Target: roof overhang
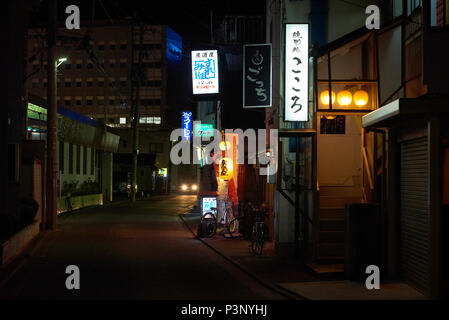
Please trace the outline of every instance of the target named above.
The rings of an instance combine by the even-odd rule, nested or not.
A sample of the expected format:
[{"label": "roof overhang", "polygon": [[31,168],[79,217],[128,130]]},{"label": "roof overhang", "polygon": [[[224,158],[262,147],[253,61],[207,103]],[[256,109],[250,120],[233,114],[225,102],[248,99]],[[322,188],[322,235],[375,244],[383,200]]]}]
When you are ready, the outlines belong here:
[{"label": "roof overhang", "polygon": [[388,127],[394,125],[396,121],[402,119],[421,118],[428,115],[440,115],[449,116],[449,98],[400,98],[362,117],[362,128],[379,127]]}]

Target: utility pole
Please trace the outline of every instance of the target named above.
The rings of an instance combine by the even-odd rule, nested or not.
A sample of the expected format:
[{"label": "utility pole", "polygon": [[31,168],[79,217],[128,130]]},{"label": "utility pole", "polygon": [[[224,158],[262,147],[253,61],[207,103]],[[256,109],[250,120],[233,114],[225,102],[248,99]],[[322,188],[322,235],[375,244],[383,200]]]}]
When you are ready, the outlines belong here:
[{"label": "utility pole", "polygon": [[[143,22],[140,22],[139,43],[139,50],[138,65],[136,69],[133,62],[132,69],[133,77],[136,81],[136,94],[133,111],[133,121],[132,125],[133,133],[133,145],[132,174],[131,194],[131,198],[132,202],[136,202],[137,182],[137,159],[139,151],[139,116],[140,94],[140,89],[142,78],[143,39],[144,30],[145,26],[144,26]],[[134,37],[133,35],[132,44],[134,47]],[[133,55],[132,60],[133,61],[134,57]],[[132,94],[131,97],[132,100]]]},{"label": "utility pole", "polygon": [[47,30],[48,46],[48,75],[47,102],[47,176],[46,195],[47,217],[47,227],[50,229],[56,229],[57,225],[57,173],[56,150],[56,132],[57,110],[56,83],[56,29],[57,1],[55,0],[49,0],[48,5],[48,16],[49,22]]}]

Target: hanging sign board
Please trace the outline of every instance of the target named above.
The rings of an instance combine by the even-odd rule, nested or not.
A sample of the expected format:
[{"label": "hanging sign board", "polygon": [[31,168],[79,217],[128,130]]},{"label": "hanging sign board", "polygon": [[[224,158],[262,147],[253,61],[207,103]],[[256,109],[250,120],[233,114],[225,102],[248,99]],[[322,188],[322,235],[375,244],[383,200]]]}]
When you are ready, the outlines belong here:
[{"label": "hanging sign board", "polygon": [[192,67],[192,78],[193,94],[214,94],[219,93],[219,83],[218,60],[218,54],[217,50],[202,50],[198,51],[191,51]]},{"label": "hanging sign board", "polygon": [[290,24],[285,24],[285,97],[285,121],[308,121],[308,80],[309,70],[308,66],[309,54],[309,24]]},{"label": "hanging sign board", "polygon": [[182,139],[186,141],[190,141],[191,140],[192,128],[192,112],[190,111],[185,111],[183,112],[182,113],[182,126],[183,132]]},{"label": "hanging sign board", "polygon": [[244,45],[243,52],[243,108],[266,107],[272,107],[272,48],[271,44],[251,44],[249,45]]}]

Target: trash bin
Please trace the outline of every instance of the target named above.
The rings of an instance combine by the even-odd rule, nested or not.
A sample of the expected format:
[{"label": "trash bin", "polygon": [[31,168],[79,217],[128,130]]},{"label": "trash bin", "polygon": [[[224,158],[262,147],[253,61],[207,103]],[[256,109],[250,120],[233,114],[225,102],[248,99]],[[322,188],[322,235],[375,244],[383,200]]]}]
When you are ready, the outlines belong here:
[{"label": "trash bin", "polygon": [[350,280],[364,282],[368,276],[365,272],[368,265],[375,265],[379,267],[381,271],[381,277],[384,272],[382,264],[382,223],[380,206],[377,204],[352,203],[345,206],[345,244],[344,269],[346,278]]}]

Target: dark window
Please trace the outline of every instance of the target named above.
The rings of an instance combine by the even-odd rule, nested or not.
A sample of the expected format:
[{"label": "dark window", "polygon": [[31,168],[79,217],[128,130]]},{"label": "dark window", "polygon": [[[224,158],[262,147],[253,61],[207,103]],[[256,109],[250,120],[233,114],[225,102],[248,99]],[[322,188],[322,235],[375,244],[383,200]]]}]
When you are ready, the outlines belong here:
[{"label": "dark window", "polygon": [[112,68],[116,67],[115,66],[115,63],[114,62],[110,62],[109,66]]},{"label": "dark window", "polygon": [[105,47],[104,45],[99,45],[99,49],[100,51],[104,51]]},{"label": "dark window", "polygon": [[104,85],[104,81],[98,81],[98,87],[103,87]]},{"label": "dark window", "polygon": [[71,142],[69,145],[69,174],[73,174],[73,152],[74,146]]},{"label": "dark window", "polygon": [[87,106],[88,105],[92,105],[93,104],[93,100],[89,99],[86,101]]},{"label": "dark window", "polygon": [[77,87],[81,87],[81,82],[79,81],[77,81],[76,84]]},{"label": "dark window", "polygon": [[65,66],[66,71],[67,70],[71,70],[71,63],[66,63]]},{"label": "dark window", "polygon": [[97,102],[98,105],[104,106],[105,104],[104,103],[104,99],[98,99]]},{"label": "dark window", "polygon": [[81,69],[82,68],[82,64],[81,63],[77,63],[76,66],[77,69]]},{"label": "dark window", "polygon": [[126,140],[122,140],[123,142],[123,147],[126,148],[127,146],[127,141]]},{"label": "dark window", "polygon": [[76,100],[76,105],[81,105],[81,100]]},{"label": "dark window", "polygon": [[84,146],[83,151],[83,174],[86,175],[87,173],[87,148],[88,147]]},{"label": "dark window", "polygon": [[63,175],[64,171],[64,142],[60,141],[59,144],[59,170]]},{"label": "dark window", "polygon": [[127,45],[125,44],[121,44],[120,48],[122,49],[120,50],[126,50],[127,49]]},{"label": "dark window", "polygon": [[66,81],[65,83],[65,87],[71,87],[71,82]]},{"label": "dark window", "polygon": [[116,46],[113,44],[111,44],[109,48],[111,50],[115,50]]},{"label": "dark window", "polygon": [[43,84],[43,87],[46,88],[47,88],[48,84],[48,83],[46,80]]},{"label": "dark window", "polygon": [[87,69],[92,69],[93,68],[93,64],[92,63],[88,63],[87,65]]},{"label": "dark window", "polygon": [[90,157],[91,155],[90,160],[91,158],[90,163],[91,168],[90,172],[92,176],[94,174],[95,158],[95,149],[93,148],[91,148],[90,151],[91,152]]},{"label": "dark window", "polygon": [[86,84],[87,87],[92,87],[92,81],[87,81]]},{"label": "dark window", "polygon": [[109,105],[114,105],[115,104],[115,100],[111,99],[109,101]]},{"label": "dark window", "polygon": [[126,66],[126,62],[120,62],[120,68],[125,68]]},{"label": "dark window", "polygon": [[150,143],[150,153],[162,153],[163,151],[163,147],[162,143]]},{"label": "dark window", "polygon": [[79,174],[80,174],[81,160],[80,155],[81,151],[81,147],[80,145],[76,145],[76,173]]},{"label": "dark window", "polygon": [[123,87],[126,87],[127,85],[127,81],[120,81],[120,85]]},{"label": "dark window", "polygon": [[114,87],[115,85],[115,81],[111,80],[113,81],[110,81],[110,87]]},{"label": "dark window", "polygon": [[65,99],[65,106],[71,106],[71,100],[67,99],[66,101]]}]

